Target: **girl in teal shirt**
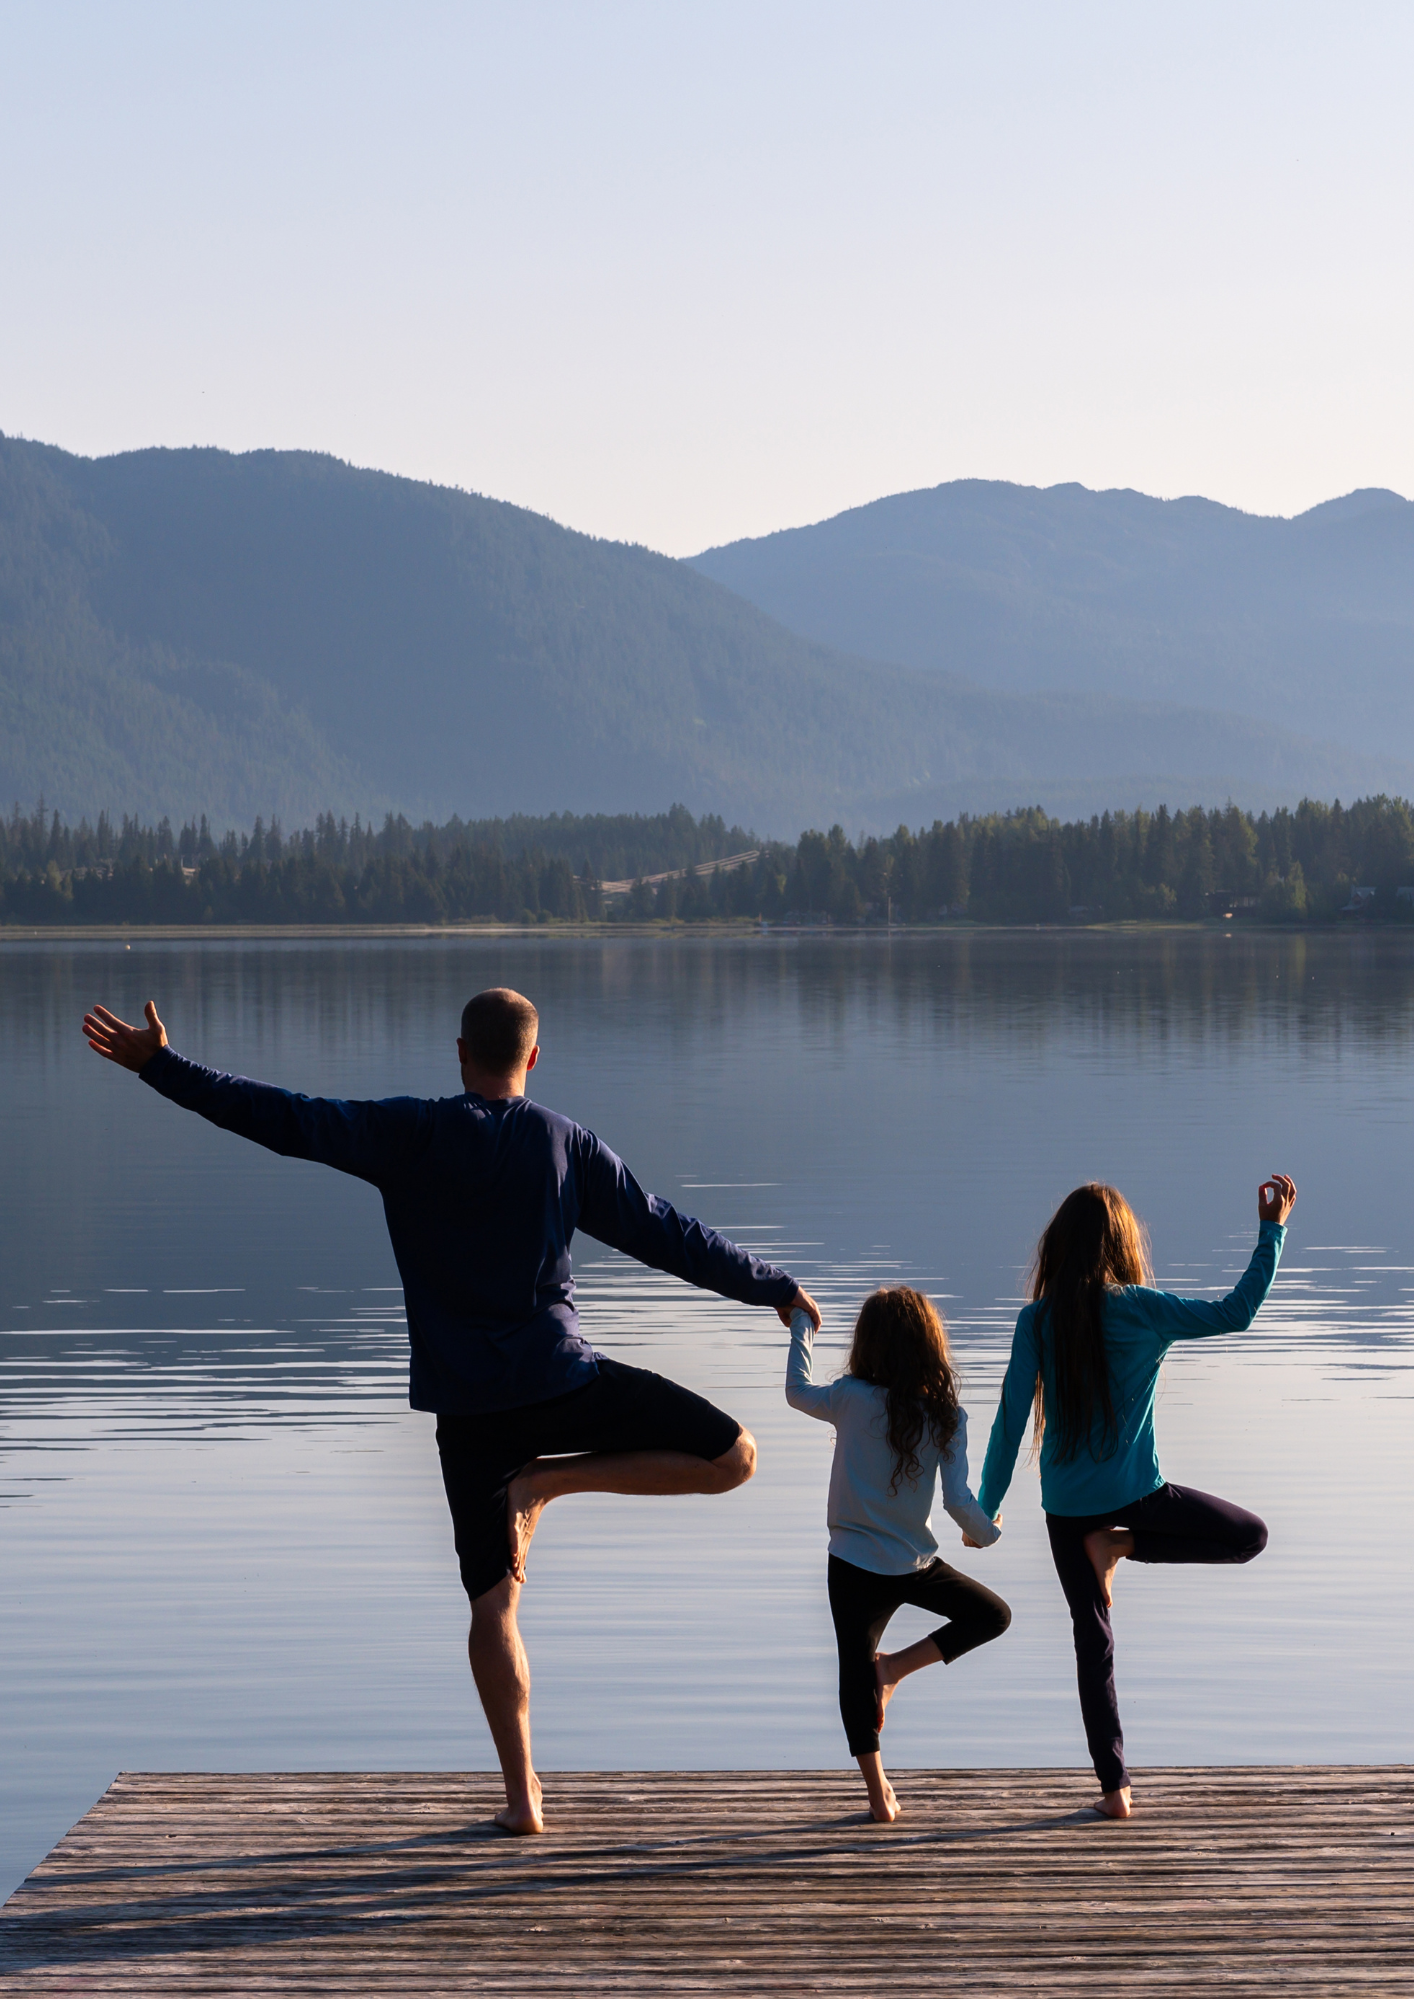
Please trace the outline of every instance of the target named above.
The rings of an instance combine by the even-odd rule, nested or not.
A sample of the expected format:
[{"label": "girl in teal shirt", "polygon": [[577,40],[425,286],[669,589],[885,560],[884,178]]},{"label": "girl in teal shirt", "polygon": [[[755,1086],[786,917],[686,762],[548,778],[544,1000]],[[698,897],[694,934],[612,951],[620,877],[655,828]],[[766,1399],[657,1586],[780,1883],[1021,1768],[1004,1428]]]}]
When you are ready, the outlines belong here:
[{"label": "girl in teal shirt", "polygon": [[995,1518],[1008,1488],[1029,1415],[1039,1451],[1042,1497],[1056,1569],[1071,1610],[1082,1715],[1102,1795],[1100,1810],[1115,1819],[1129,1816],[1132,1801],[1114,1685],[1111,1585],[1120,1559],[1154,1563],[1243,1563],[1262,1552],[1268,1535],[1261,1520],[1230,1502],[1164,1482],[1154,1437],[1153,1408],[1160,1365],[1172,1342],[1247,1329],[1272,1284],[1297,1188],[1287,1176],[1275,1175],[1259,1189],[1259,1238],[1246,1271],[1232,1293],[1216,1301],[1183,1298],[1153,1289],[1142,1228],[1121,1193],[1104,1184],[1086,1184],[1065,1198],[1038,1245],[1032,1300],[1020,1313],[977,1498],[984,1515]]}]

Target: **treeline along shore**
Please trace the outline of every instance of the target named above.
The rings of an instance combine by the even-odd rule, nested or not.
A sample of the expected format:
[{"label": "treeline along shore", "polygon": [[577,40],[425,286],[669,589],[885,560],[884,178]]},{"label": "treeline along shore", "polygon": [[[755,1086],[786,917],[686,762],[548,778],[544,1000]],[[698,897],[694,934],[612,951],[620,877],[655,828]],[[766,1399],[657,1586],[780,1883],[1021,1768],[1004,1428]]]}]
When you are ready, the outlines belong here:
[{"label": "treeline along shore", "polygon": [[216,836],[203,816],[180,827],[99,816],[73,825],[42,805],[0,821],[0,925],[434,924],[463,922],[743,921],[1066,923],[1133,920],[1414,921],[1414,806],[1382,795],[1343,806],[1312,801],[1255,816],[1238,808],[1117,811],[1066,823],[1035,809],[956,819],[879,838],[808,830],[794,843],[762,840],[716,816],[695,817],[679,806],[661,815],[523,817],[417,826],[390,814],[379,827],[322,814],[312,826],[287,835],[276,820]]}]

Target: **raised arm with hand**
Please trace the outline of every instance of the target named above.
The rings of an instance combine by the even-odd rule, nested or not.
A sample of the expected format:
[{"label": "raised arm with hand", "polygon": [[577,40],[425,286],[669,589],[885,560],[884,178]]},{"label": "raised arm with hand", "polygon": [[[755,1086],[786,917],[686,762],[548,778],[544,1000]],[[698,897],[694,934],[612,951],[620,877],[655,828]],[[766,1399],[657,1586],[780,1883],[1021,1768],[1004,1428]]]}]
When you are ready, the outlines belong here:
[{"label": "raised arm with hand", "polygon": [[100,1004],[84,1017],[83,1028],[90,1047],[102,1057],[138,1074],[158,1052],[168,1046],[168,1037],[153,1002],[149,1000],[144,1009],[147,1026],[143,1029],[133,1028]]},{"label": "raised arm with hand", "polygon": [[[1041,1454],[1043,1493],[1049,1476],[1059,1485],[1071,1479],[1071,1468],[1082,1463],[1130,1464],[1140,1440],[1146,1439],[1147,1463],[1157,1471],[1153,1439],[1153,1393],[1160,1363],[1172,1342],[1243,1331],[1250,1327],[1271,1287],[1283,1247],[1286,1223],[1298,1194],[1291,1177],[1275,1173],[1259,1187],[1259,1235],[1247,1267],[1234,1289],[1220,1299],[1187,1298],[1139,1285],[1119,1287],[1112,1294],[1112,1307],[1127,1328],[1128,1379],[1123,1399],[1116,1390],[1120,1431],[1118,1443],[1102,1458],[1085,1451],[1063,1464],[1050,1458],[1052,1432],[1048,1430]],[[1008,1489],[1044,1365],[1042,1316],[1048,1312],[1044,1299],[1027,1304],[1019,1314],[1008,1365],[984,1463],[978,1499],[985,1512],[994,1514]],[[1088,1507],[1062,1505],[1057,1511],[1086,1512]]]},{"label": "raised arm with hand", "polygon": [[1265,1222],[1271,1222],[1284,1227],[1296,1202],[1297,1190],[1294,1181],[1289,1176],[1277,1173],[1259,1187],[1259,1220]]},{"label": "raised arm with hand", "polygon": [[826,1421],[831,1421],[834,1400],[840,1385],[836,1383],[818,1384],[813,1381],[813,1338],[820,1325],[818,1310],[813,1313],[800,1305],[791,1305],[786,1314],[791,1336],[787,1357],[785,1383],[785,1399],[792,1408]]},{"label": "raised arm with hand", "polygon": [[303,1096],[249,1078],[218,1073],[181,1057],[171,1046],[153,1002],[145,1006],[146,1029],[133,1028],[100,1004],[84,1018],[84,1033],[97,1054],[137,1074],[161,1095],[217,1125],[283,1156],[312,1160],[381,1186],[402,1167],[415,1147],[426,1112],[420,1100],[344,1101]]},{"label": "raised arm with hand", "polygon": [[1289,1175],[1275,1174],[1258,1188],[1259,1235],[1248,1265],[1237,1285],[1224,1297],[1214,1300],[1193,1299],[1162,1291],[1144,1293],[1154,1331],[1167,1341],[1208,1337],[1224,1333],[1245,1331],[1253,1322],[1272,1285],[1283,1246],[1286,1222],[1296,1202],[1297,1190]]}]

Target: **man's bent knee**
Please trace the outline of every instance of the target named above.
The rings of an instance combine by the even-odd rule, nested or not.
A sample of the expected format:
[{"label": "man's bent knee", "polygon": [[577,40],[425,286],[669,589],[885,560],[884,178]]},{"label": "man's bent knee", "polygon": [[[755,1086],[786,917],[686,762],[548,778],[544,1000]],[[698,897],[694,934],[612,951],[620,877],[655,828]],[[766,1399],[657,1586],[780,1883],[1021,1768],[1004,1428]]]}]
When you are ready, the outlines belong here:
[{"label": "man's bent knee", "polygon": [[756,1471],[757,1453],[754,1437],[743,1428],[729,1451],[711,1462],[721,1481],[716,1490],[726,1492],[749,1481]]}]

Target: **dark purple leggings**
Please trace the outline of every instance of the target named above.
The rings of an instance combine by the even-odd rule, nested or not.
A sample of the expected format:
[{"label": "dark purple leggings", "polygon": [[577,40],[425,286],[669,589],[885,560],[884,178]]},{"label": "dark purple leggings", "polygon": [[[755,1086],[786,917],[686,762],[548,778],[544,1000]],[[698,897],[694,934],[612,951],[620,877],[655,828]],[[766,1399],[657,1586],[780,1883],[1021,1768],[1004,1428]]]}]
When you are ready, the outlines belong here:
[{"label": "dark purple leggings", "polygon": [[1114,1678],[1114,1644],[1109,1612],[1104,1605],[1098,1579],[1084,1547],[1085,1536],[1098,1527],[1126,1526],[1134,1536],[1134,1560],[1147,1563],[1246,1563],[1261,1553],[1267,1542],[1267,1528],[1258,1517],[1226,1500],[1166,1483],[1144,1498],[1112,1513],[1086,1517],[1046,1515],[1055,1567],[1072,1615],[1080,1704],[1089,1748],[1102,1791],[1116,1790],[1128,1784]]}]

